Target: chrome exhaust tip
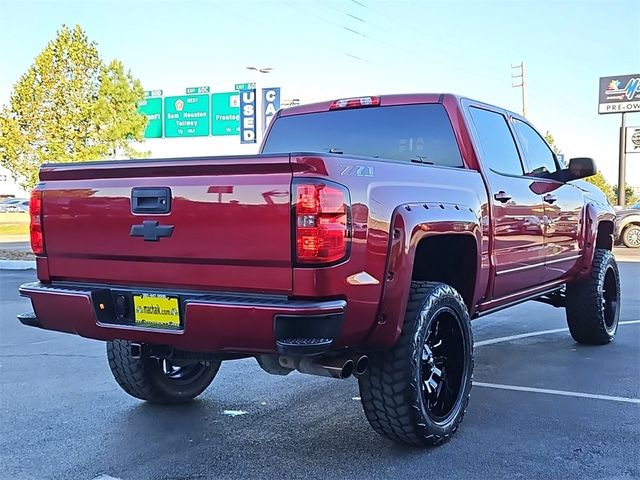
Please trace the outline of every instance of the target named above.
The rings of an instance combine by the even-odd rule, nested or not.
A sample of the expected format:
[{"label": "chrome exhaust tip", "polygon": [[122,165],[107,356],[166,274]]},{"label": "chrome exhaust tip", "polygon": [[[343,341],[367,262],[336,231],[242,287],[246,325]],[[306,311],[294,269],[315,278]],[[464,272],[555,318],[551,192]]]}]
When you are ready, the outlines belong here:
[{"label": "chrome exhaust tip", "polygon": [[354,366],[353,375],[357,377],[361,376],[365,374],[368,368],[369,364],[369,360],[367,355],[361,355],[353,358]]},{"label": "chrome exhaust tip", "polygon": [[309,357],[299,358],[294,358],[286,356],[280,356],[279,361],[280,365],[286,368],[294,368],[300,373],[323,376],[340,379],[345,379],[349,377],[353,374],[355,367],[355,363],[352,359],[340,357],[332,358],[327,358],[321,357],[317,358]]}]

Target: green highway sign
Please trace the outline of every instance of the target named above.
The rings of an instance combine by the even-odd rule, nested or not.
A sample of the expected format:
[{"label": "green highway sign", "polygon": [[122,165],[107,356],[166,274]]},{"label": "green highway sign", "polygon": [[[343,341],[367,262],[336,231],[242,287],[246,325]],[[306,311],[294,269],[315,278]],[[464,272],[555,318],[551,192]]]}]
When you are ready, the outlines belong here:
[{"label": "green highway sign", "polygon": [[186,88],[186,94],[199,94],[210,93],[210,87],[208,86],[203,86],[199,87],[190,87]]},{"label": "green highway sign", "polygon": [[256,88],[256,84],[257,83],[254,82],[250,83],[241,83],[235,84],[235,90],[238,91],[252,90]]},{"label": "green highway sign", "polygon": [[140,113],[144,114],[147,118],[147,123],[144,134],[144,138],[161,138],[163,129],[162,114],[162,98],[147,98],[138,104],[138,108]]},{"label": "green highway sign", "polygon": [[163,90],[159,89],[155,89],[157,90],[152,90],[144,91],[144,96],[147,97],[158,97],[163,95]]},{"label": "green highway sign", "polygon": [[211,131],[212,135],[216,136],[239,135],[240,131],[240,113],[239,96],[238,92],[228,92],[226,93],[214,93],[211,97],[211,111],[212,127]]},{"label": "green highway sign", "polygon": [[183,137],[208,136],[210,129],[210,95],[206,94],[192,95],[164,97],[164,119],[165,137]]}]

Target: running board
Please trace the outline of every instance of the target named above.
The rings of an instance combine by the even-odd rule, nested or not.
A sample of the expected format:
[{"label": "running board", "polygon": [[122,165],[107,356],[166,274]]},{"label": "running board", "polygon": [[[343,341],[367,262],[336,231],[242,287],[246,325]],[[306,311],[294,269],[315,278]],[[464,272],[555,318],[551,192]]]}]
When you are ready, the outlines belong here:
[{"label": "running board", "polygon": [[565,289],[565,284],[560,284],[544,290],[538,291],[530,295],[510,301],[483,311],[476,311],[472,318],[477,318],[491,314],[499,311],[531,300],[535,300],[555,306],[564,306],[564,302],[562,305],[557,305],[546,299],[551,297],[561,291]]}]

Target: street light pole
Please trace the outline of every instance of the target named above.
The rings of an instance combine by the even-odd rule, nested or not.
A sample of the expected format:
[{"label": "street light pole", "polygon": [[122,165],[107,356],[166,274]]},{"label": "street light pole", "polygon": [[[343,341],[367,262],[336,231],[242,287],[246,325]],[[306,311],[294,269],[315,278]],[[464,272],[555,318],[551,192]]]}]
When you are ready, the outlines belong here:
[{"label": "street light pole", "polygon": [[259,146],[261,142],[263,133],[262,116],[262,109],[264,108],[262,104],[261,86],[260,84],[261,74],[269,74],[273,69],[273,67],[267,67],[247,66],[246,69],[255,72],[254,76],[255,82],[255,97],[256,119],[256,142]]},{"label": "street light pole", "polygon": [[625,189],[626,185],[626,153],[625,118],[625,114],[623,111],[620,130],[619,149],[619,160],[618,183],[618,205],[624,207],[626,204],[626,193]]}]

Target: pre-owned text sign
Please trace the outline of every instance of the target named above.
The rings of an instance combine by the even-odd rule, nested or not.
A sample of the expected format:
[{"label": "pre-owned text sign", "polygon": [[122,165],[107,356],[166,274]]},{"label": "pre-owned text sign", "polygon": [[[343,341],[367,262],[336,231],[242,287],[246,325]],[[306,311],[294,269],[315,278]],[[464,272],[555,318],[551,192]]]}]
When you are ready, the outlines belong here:
[{"label": "pre-owned text sign", "polygon": [[624,75],[612,77],[601,77],[599,84],[599,113],[604,114],[633,112],[640,111],[640,73],[633,75]]},{"label": "pre-owned text sign", "polygon": [[165,137],[181,137],[208,136],[210,129],[210,103],[208,94],[201,94],[199,95],[190,95],[165,97],[164,101],[165,121]]}]

